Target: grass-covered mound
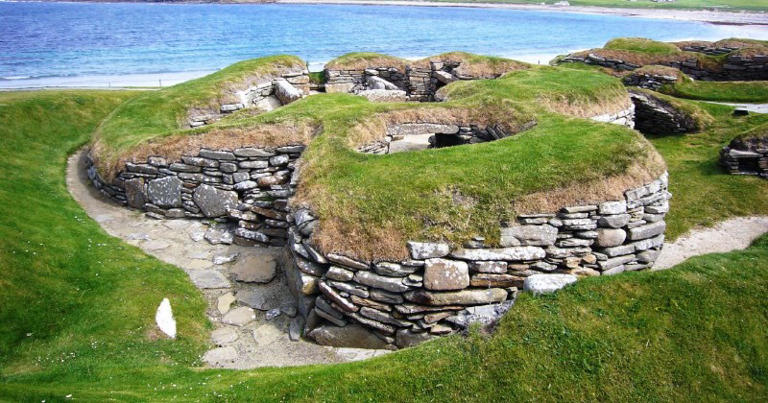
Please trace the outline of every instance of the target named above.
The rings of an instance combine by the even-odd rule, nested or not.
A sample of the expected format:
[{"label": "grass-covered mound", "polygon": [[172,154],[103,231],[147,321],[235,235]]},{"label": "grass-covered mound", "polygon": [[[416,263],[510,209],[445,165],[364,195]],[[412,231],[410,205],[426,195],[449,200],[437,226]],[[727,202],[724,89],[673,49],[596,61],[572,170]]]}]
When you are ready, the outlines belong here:
[{"label": "grass-covered mound", "polygon": [[[729,56],[740,56],[748,59],[756,55],[768,55],[768,45],[761,41],[755,41],[743,39],[729,39],[714,43],[697,41],[672,43],[662,42],[644,38],[617,38],[609,41],[601,48],[587,50],[571,54],[570,57],[583,58],[592,55],[611,60],[619,60],[626,64],[637,66],[654,65],[667,65],[673,63],[696,62],[700,68],[710,72],[721,72]],[[692,50],[682,50],[688,46],[718,46],[733,49],[716,55],[712,55]]]},{"label": "grass-covered mound", "polygon": [[664,86],[659,90],[666,94],[681,98],[712,101],[729,102],[762,103],[768,101],[768,81],[732,81],[726,82],[704,81],[685,79],[681,79],[673,84]]},{"label": "grass-covered mound", "polygon": [[[764,237],[745,251],[699,257],[666,272],[641,272],[583,280],[551,297],[522,296],[493,336],[449,337],[370,361],[340,365],[243,371],[195,369],[209,335],[202,298],[184,273],[110,237],[71,199],[64,185],[66,155],[86,143],[99,120],[131,94],[106,91],[0,93],[0,135],[5,164],[0,166],[0,312],[0,401],[61,401],[68,395],[81,400],[280,400],[325,401],[491,400],[500,397],[523,400],[737,400],[758,401],[768,399],[768,346],[767,342],[768,238]],[[668,237],[673,239],[695,225],[707,224],[732,216],[768,213],[768,181],[753,177],[722,175],[715,158],[719,149],[743,130],[768,124],[768,114],[734,118],[728,106],[701,104],[717,121],[704,132],[690,136],[672,136],[650,140],[668,162],[673,208],[667,216]],[[154,309],[163,297],[170,296],[180,328],[178,341],[153,338]]]},{"label": "grass-covered mound", "polygon": [[100,157],[108,160],[117,158],[120,151],[133,147],[152,138],[186,127],[189,114],[193,112],[218,112],[220,105],[239,102],[235,94],[237,90],[243,90],[268,78],[290,70],[303,69],[307,65],[300,59],[293,56],[273,56],[239,62],[207,76],[160,90],[142,94],[121,105],[104,121],[95,134],[95,148],[99,150]]},{"label": "grass-covered mound", "polygon": [[[650,182],[665,170],[663,161],[642,136],[626,127],[598,123],[582,118],[626,109],[630,102],[626,91],[618,79],[587,70],[562,67],[530,67],[493,80],[463,81],[446,86],[443,92],[450,101],[440,103],[380,104],[349,94],[318,94],[257,117],[240,113],[198,130],[150,132],[138,146],[128,147],[125,141],[99,143],[111,147],[108,156],[120,155],[120,159],[103,158],[97,150],[102,169],[117,171],[125,160],[142,160],[151,155],[177,156],[197,151],[200,147],[231,148],[246,145],[277,145],[300,142],[309,144],[304,156],[296,202],[306,204],[318,214],[321,222],[316,241],[325,251],[336,251],[367,258],[404,258],[406,240],[443,240],[460,243],[472,236],[484,236],[491,245],[499,240],[498,224],[526,212],[553,211],[564,205],[622,198],[624,190]],[[518,135],[490,143],[389,155],[364,155],[354,149],[384,133],[386,122],[417,122],[499,125]],[[102,127],[100,140],[112,137],[104,132],[114,124],[109,120]]]},{"label": "grass-covered mound", "polygon": [[495,78],[509,72],[529,68],[529,64],[510,59],[505,58],[473,54],[465,52],[448,52],[415,61],[409,64],[416,67],[429,68],[430,62],[459,63],[459,73],[464,76],[476,78],[484,78],[486,79]]},{"label": "grass-covered mound", "polygon": [[345,54],[330,61],[325,65],[325,69],[332,70],[362,70],[367,68],[382,67],[393,67],[403,72],[408,61],[404,59],[379,53],[367,52],[355,52]]}]

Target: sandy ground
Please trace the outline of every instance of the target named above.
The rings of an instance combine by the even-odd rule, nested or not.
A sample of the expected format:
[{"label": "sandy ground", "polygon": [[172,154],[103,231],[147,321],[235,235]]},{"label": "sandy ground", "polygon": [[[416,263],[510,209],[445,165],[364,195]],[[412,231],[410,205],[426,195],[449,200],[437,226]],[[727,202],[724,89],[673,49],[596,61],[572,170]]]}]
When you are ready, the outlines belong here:
[{"label": "sandy ground", "polygon": [[768,216],[732,218],[717,224],[711,228],[695,228],[671,243],[665,243],[661,253],[652,270],[660,270],[667,269],[691,257],[712,253],[722,253],[746,248],[757,238],[768,231]]},{"label": "sandy ground", "polygon": [[471,3],[458,3],[433,1],[363,0],[277,0],[277,3],[292,4],[333,4],[409,6],[442,7],[492,8],[539,11],[577,13],[584,14],[604,14],[636,17],[708,22],[717,24],[750,25],[768,25],[768,13],[754,12],[736,12],[700,10],[664,9],[641,9],[610,7],[582,6],[563,6],[528,4]]},{"label": "sandy ground", "polygon": [[[146,217],[143,213],[123,207],[107,199],[95,189],[85,175],[83,150],[69,157],[66,178],[69,191],[90,217],[99,223],[108,234],[119,238],[164,262],[175,265],[190,275],[203,273],[228,278],[228,286],[219,288],[200,288],[210,306],[206,312],[216,331],[225,332],[236,339],[221,344],[221,348],[216,348],[212,343],[212,350],[227,348],[229,351],[218,351],[220,357],[224,353],[235,358],[224,360],[207,360],[210,366],[241,369],[269,366],[290,366],[354,361],[384,354],[390,351],[329,347],[302,340],[290,341],[288,331],[292,319],[285,313],[270,320],[266,320],[266,311],[293,303],[282,275],[266,285],[233,281],[233,276],[229,271],[238,259],[242,259],[249,255],[263,258],[274,257],[281,252],[279,248],[244,247],[224,244],[212,245],[202,237],[208,227],[199,220],[157,220]],[[228,293],[250,295],[250,299],[263,300],[263,310],[255,309],[255,319],[240,326],[229,325],[222,322],[223,315],[217,307],[218,298]],[[238,255],[235,261],[221,264],[213,264],[214,257]],[[230,310],[243,306],[242,301],[236,301]]]}]

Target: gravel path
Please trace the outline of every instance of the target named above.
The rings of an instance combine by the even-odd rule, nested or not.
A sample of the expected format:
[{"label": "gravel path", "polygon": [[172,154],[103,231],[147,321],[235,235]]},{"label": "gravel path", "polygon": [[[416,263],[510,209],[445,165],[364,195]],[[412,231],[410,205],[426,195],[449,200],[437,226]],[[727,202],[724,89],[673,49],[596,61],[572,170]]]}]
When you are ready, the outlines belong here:
[{"label": "gravel path", "polygon": [[768,231],[768,216],[747,217],[733,218],[719,223],[711,228],[697,228],[692,230],[672,243],[666,243],[652,270],[660,270],[667,269],[691,257],[711,253],[722,253],[746,248],[757,238]]},{"label": "gravel path", "polygon": [[[206,314],[215,327],[212,336],[212,348],[202,358],[211,367],[244,369],[267,366],[289,366],[354,361],[384,354],[389,351],[329,347],[302,340],[292,341],[289,335],[291,324],[298,326],[294,303],[279,267],[275,278],[267,284],[249,283],[237,281],[235,271],[263,265],[270,260],[279,261],[280,248],[244,247],[231,244],[213,244],[206,239],[217,233],[227,232],[224,224],[210,223],[199,220],[157,220],[147,217],[143,213],[120,206],[108,200],[92,187],[85,174],[84,154],[82,150],[69,158],[66,178],[69,191],[90,217],[99,223],[107,233],[139,248],[162,261],[179,267],[189,275],[191,280],[203,293],[209,304]],[[247,260],[249,265],[237,265]]]},{"label": "gravel path", "polygon": [[731,106],[735,108],[742,108],[754,113],[761,113],[763,114],[768,113],[768,103],[734,103],[724,102],[704,101],[706,102],[715,104],[726,105]]}]

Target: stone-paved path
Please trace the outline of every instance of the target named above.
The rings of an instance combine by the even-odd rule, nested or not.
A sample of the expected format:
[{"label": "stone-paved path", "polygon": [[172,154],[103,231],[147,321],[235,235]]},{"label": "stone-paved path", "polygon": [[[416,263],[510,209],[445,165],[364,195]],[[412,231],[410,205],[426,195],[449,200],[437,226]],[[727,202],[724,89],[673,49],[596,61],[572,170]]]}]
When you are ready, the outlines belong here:
[{"label": "stone-paved path", "polygon": [[711,253],[723,253],[747,248],[755,239],[768,231],[768,216],[755,216],[734,218],[723,221],[710,228],[697,228],[690,231],[673,242],[665,244],[652,270],[661,270],[669,268],[691,257]]},{"label": "stone-paved path", "polygon": [[[148,254],[182,269],[190,276],[190,280],[202,291],[209,304],[206,314],[214,326],[211,349],[203,356],[203,361],[214,367],[245,369],[266,366],[287,366],[354,361],[383,354],[389,351],[329,347],[302,340],[291,341],[290,329],[293,321],[294,333],[299,324],[295,306],[279,267],[274,266],[279,260],[280,248],[244,247],[226,243],[212,244],[209,239],[228,237],[226,225],[198,220],[157,220],[109,201],[91,186],[85,174],[83,150],[70,157],[67,169],[67,185],[70,192],[91,218],[98,222],[107,233],[140,248]],[[275,267],[274,279],[267,284],[236,281],[239,279],[270,278]]]}]

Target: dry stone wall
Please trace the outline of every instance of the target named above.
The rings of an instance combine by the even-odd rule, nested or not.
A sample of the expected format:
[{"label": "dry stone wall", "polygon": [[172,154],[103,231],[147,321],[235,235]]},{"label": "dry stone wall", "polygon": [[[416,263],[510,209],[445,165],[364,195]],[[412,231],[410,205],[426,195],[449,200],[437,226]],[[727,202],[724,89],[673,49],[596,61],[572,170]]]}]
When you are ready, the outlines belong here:
[{"label": "dry stone wall", "polygon": [[722,149],[720,153],[720,163],[730,174],[741,175],[755,175],[763,178],[768,179],[768,137],[763,137],[746,140],[738,139],[734,140],[727,146]]},{"label": "dry stone wall", "polygon": [[[110,183],[101,178],[91,160],[87,173],[96,188],[115,201],[146,212],[150,216],[156,218],[206,218],[238,224],[234,232],[234,241],[239,244],[250,245],[254,244],[285,245],[288,225],[287,219],[289,198],[293,196],[298,179],[295,175],[297,160],[304,149],[304,145],[290,145],[281,147],[247,147],[230,150],[201,149],[197,155],[182,156],[180,161],[169,161],[159,155],[141,163],[126,163],[125,169]],[[230,234],[222,233],[221,237],[230,237]]]},{"label": "dry stone wall", "polygon": [[353,329],[356,334],[366,330],[368,335],[354,340],[377,340],[388,348],[407,347],[438,336],[458,332],[475,322],[492,325],[512,304],[519,289],[527,289],[536,292],[547,292],[586,276],[608,275],[650,268],[664,244],[665,216],[669,208],[668,177],[666,173],[646,186],[626,190],[622,199],[596,204],[564,207],[556,213],[518,215],[516,222],[503,224],[500,229],[501,245],[489,248],[483,238],[473,238],[457,249],[446,243],[411,242],[407,245],[410,255],[408,259],[395,261],[364,261],[340,254],[321,251],[310,240],[318,222],[309,209],[300,208],[289,214],[288,252],[292,263],[285,270],[299,304],[299,312],[306,316],[306,334],[319,342],[333,344],[344,339],[345,329]]},{"label": "dry stone wall", "polygon": [[295,101],[309,94],[310,87],[309,73],[307,69],[288,71],[276,77],[267,77],[262,81],[234,94],[239,102],[221,104],[218,110],[205,110],[193,109],[188,112],[188,125],[192,128],[203,126],[216,121],[227,115],[242,109],[253,108],[266,112]]},{"label": "dry stone wall", "polygon": [[398,68],[382,66],[362,70],[325,69],[326,82],[325,87],[325,92],[340,92],[353,93],[365,96],[374,101],[418,101],[423,102],[434,101],[437,90],[443,86],[457,80],[470,80],[482,78],[496,78],[494,77],[477,77],[462,72],[460,61],[432,61],[427,65],[423,66],[407,65],[404,72]]},{"label": "dry stone wall", "polygon": [[[725,57],[725,62],[717,67],[710,67],[701,63],[697,58],[693,57],[678,61],[665,61],[654,63],[676,68],[688,75],[699,80],[722,81],[768,80],[768,55],[754,55],[750,56],[730,55]],[[594,53],[584,55],[578,54],[569,55],[562,59],[562,63],[576,62],[605,67],[619,71],[632,71],[643,66],[622,60],[604,57]]]}]

